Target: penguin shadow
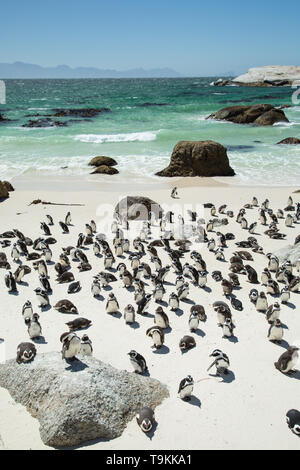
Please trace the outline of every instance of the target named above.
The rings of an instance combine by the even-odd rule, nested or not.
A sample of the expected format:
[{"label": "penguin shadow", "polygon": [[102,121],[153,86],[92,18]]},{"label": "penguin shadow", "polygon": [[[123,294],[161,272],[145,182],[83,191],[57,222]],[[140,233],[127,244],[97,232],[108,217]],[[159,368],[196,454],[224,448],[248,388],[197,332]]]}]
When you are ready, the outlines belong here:
[{"label": "penguin shadow", "polygon": [[285,305],[290,308],[294,310],[295,309],[296,309],[295,303],[294,305],[292,302],[287,302],[282,305]]},{"label": "penguin shadow", "polygon": [[194,395],[191,395],[190,398],[190,400],[184,400],[187,404],[198,407],[199,408],[201,408],[202,404],[200,399]]},{"label": "penguin shadow", "polygon": [[183,350],[181,350],[182,355],[183,355],[194,349],[196,346],[197,345],[193,346]]},{"label": "penguin shadow", "polygon": [[121,312],[117,311],[119,312],[115,312],[112,314],[111,315],[113,318],[120,319],[122,316]]},{"label": "penguin shadow", "polygon": [[47,261],[47,265],[50,266],[56,265],[55,264],[55,262],[53,261]]},{"label": "penguin shadow", "polygon": [[99,301],[104,301],[105,300],[103,296],[101,295],[99,295],[95,297],[94,298]]},{"label": "penguin shadow", "polygon": [[272,341],[273,344],[283,348],[287,350],[288,350],[290,346],[287,341],[286,341],[282,339],[281,342],[276,342]]},{"label": "penguin shadow", "polygon": [[89,367],[88,366],[80,360],[76,358],[72,359],[74,360],[66,360],[66,362],[68,365],[69,366],[64,369],[71,372],[79,372],[84,370]]},{"label": "penguin shadow", "polygon": [[177,310],[176,308],[175,314],[179,317],[181,317],[183,315],[184,311],[182,309],[178,308]]},{"label": "penguin shadow", "polygon": [[235,379],[235,375],[231,370],[227,370],[227,374],[223,373],[217,374],[208,374],[212,377],[220,378],[223,380],[219,382],[221,383],[228,383],[228,384],[232,383]]},{"label": "penguin shadow", "polygon": [[195,331],[193,332],[198,336],[202,337],[202,338],[206,336],[206,334],[203,330],[199,329],[198,329]]},{"label": "penguin shadow", "polygon": [[18,284],[21,286],[26,287],[30,286],[29,285],[28,282],[24,281],[20,281]]},{"label": "penguin shadow", "polygon": [[162,345],[160,348],[156,349],[153,350],[153,353],[155,354],[162,355],[167,354],[171,351],[170,350],[167,345]]},{"label": "penguin shadow", "polygon": [[41,311],[44,312],[49,311],[51,309],[51,305],[49,304],[50,305],[40,307]]},{"label": "penguin shadow", "polygon": [[9,291],[9,293],[8,291],[9,295],[18,296],[19,294],[19,292],[17,291]]},{"label": "penguin shadow", "polygon": [[126,288],[127,292],[134,292],[134,290],[135,290],[133,286],[126,287],[124,286]]},{"label": "penguin shadow", "polygon": [[168,281],[164,281],[164,284],[170,286],[175,286],[175,284]]},{"label": "penguin shadow", "polygon": [[157,302],[160,306],[161,305],[166,308],[168,307],[168,303],[166,301],[160,300],[161,301],[156,301],[156,304]]},{"label": "penguin shadow", "polygon": [[44,336],[41,336],[37,338],[33,338],[32,341],[37,344],[48,344],[48,342],[46,341]]},{"label": "penguin shadow", "polygon": [[164,333],[167,334],[168,334],[172,332],[172,328],[173,327],[169,326],[168,327],[164,329]]},{"label": "penguin shadow", "polygon": [[192,305],[195,305],[195,302],[192,300],[187,298],[185,299],[181,299],[182,302]]},{"label": "penguin shadow", "polygon": [[238,338],[234,335],[232,336],[227,338],[223,338],[226,339],[230,342],[235,344],[239,342]]},{"label": "penguin shadow", "polygon": [[293,370],[295,371],[288,373],[290,374],[283,374],[290,378],[298,380],[300,380],[300,371],[298,370]]},{"label": "penguin shadow", "polygon": [[134,323],[131,323],[127,325],[134,330],[139,329],[140,327],[140,326],[139,322],[135,321]]},{"label": "penguin shadow", "polygon": [[103,286],[103,289],[106,291],[111,291],[112,289],[113,288],[109,285],[105,286]]},{"label": "penguin shadow", "polygon": [[212,291],[212,289],[210,287],[206,286],[202,287],[202,289],[206,292],[211,293]]}]

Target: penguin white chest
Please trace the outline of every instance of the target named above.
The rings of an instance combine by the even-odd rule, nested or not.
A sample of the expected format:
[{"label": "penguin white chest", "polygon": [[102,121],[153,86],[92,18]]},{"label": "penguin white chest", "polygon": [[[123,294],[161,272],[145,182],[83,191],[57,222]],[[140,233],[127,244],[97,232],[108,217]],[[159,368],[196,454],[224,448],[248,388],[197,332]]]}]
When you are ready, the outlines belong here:
[{"label": "penguin white chest", "polygon": [[161,335],[158,332],[154,331],[152,335],[152,338],[155,346],[157,347],[162,345]]},{"label": "penguin white chest", "polygon": [[186,397],[191,395],[193,391],[193,385],[187,385],[187,386],[183,388],[180,392],[180,398],[183,399]]},{"label": "penguin white chest", "polygon": [[28,332],[31,339],[35,338],[40,337],[41,333],[41,329],[38,323],[33,322],[29,327]]},{"label": "penguin white chest", "polygon": [[65,352],[65,358],[71,358],[76,356],[80,351],[81,347],[81,343],[80,338],[76,337],[71,340],[71,341],[68,348]]}]

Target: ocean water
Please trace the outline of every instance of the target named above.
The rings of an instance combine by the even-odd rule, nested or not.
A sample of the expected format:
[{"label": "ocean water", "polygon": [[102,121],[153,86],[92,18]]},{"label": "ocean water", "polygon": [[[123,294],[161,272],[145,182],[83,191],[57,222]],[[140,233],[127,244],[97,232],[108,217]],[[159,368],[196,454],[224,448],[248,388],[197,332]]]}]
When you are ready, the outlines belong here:
[{"label": "ocean water", "polygon": [[[232,180],[235,184],[280,185],[300,185],[300,146],[279,146],[275,144],[286,137],[300,137],[300,105],[284,110],[291,123],[265,127],[258,127],[206,120],[209,114],[224,107],[239,104],[269,103],[273,105],[292,104],[292,91],[291,87],[271,88],[230,87],[218,88],[209,86],[214,77],[203,78],[171,79],[116,79],[74,80],[6,80],[6,105],[0,105],[0,113],[13,121],[0,124],[0,179],[12,180],[21,175],[88,175],[90,170],[87,165],[92,156],[105,155],[115,158],[122,176],[155,179],[155,172],[163,168],[168,164],[174,145],[180,140],[216,140],[227,147],[231,165],[238,175]],[[92,119],[72,118],[55,118],[60,121],[69,121],[67,127],[27,128],[21,126],[32,119],[51,114],[54,108],[103,108],[111,108],[111,113],[102,113]],[[149,102],[154,106],[143,106]]]}]

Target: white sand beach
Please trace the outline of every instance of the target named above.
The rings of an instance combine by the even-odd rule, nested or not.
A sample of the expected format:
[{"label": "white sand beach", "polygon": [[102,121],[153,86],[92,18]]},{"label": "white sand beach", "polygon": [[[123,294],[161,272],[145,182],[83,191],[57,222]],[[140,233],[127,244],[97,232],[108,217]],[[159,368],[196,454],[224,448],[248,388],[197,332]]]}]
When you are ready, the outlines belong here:
[{"label": "white sand beach", "polygon": [[[78,294],[67,295],[67,284],[58,285],[55,280],[54,264],[49,267],[50,280],[53,290],[50,300],[52,307],[58,300],[69,298],[77,307],[81,316],[92,320],[92,326],[85,332],[92,339],[95,357],[119,369],[133,371],[127,355],[133,348],[146,358],[150,375],[167,385],[170,395],[155,411],[157,427],[151,439],[140,430],[134,418],[120,438],[112,440],[87,443],[79,448],[100,450],[149,449],[300,449],[300,440],[289,430],[285,420],[286,411],[293,408],[300,409],[299,390],[300,373],[290,377],[282,374],[273,366],[288,344],[300,344],[300,293],[291,293],[290,304],[281,306],[281,320],[286,327],[282,346],[268,342],[267,335],[269,326],[264,315],[256,311],[248,296],[250,289],[266,290],[260,285],[249,284],[246,276],[239,275],[241,288],[233,292],[244,305],[243,311],[232,310],[235,326],[235,341],[222,338],[222,329],[217,326],[217,315],[212,307],[213,301],[224,300],[221,284],[212,279],[211,272],[218,269],[227,278],[230,256],[238,250],[235,241],[246,240],[249,235],[235,220],[238,210],[256,196],[260,204],[268,197],[271,209],[285,208],[290,194],[296,203],[300,201],[300,194],[292,194],[300,188],[286,187],[237,187],[215,180],[197,178],[176,181],[180,199],[170,199],[170,189],[175,183],[171,180],[162,180],[154,184],[133,186],[129,181],[123,184],[98,183],[96,178],[87,183],[70,184],[63,181],[53,184],[41,181],[32,184],[19,180],[14,181],[15,190],[8,199],[0,203],[1,232],[17,228],[32,239],[42,236],[40,222],[45,220],[46,213],[52,215],[55,224],[50,231],[59,243],[52,245],[53,259],[56,263],[63,247],[75,245],[78,235],[93,218],[97,222],[98,232],[102,232],[101,213],[104,204],[116,205],[121,197],[128,195],[141,195],[149,197],[160,204],[174,205],[179,209],[183,205],[195,210],[198,205],[209,202],[219,206],[225,203],[235,215],[221,231],[234,233],[237,240],[230,240],[224,251],[226,262],[219,262],[203,243],[193,243],[193,249],[199,251],[206,262],[209,274],[206,291],[190,284],[190,299],[206,308],[207,321],[199,325],[200,330],[191,334],[196,340],[196,347],[182,355],[178,345],[181,338],[189,333],[188,320],[191,303],[180,302],[181,311],[173,312],[166,306],[162,306],[169,317],[171,329],[165,336],[165,347],[162,353],[153,349],[151,339],[144,334],[153,323],[153,316],[137,316],[137,329],[126,325],[124,319],[106,314],[104,309],[108,292],[103,293],[105,300],[93,299],[90,289],[93,276],[103,269],[103,258],[96,258],[90,246],[86,253],[94,270],[80,273],[73,261],[71,270],[83,286]],[[60,313],[53,309],[40,313],[33,290],[39,286],[38,274],[34,270],[23,279],[26,284],[18,287],[19,295],[9,295],[4,282],[5,270],[0,270],[1,322],[0,336],[5,339],[6,359],[15,358],[18,343],[30,340],[21,313],[24,302],[30,299],[39,315],[46,344],[37,344],[38,353],[61,350],[60,335],[67,330],[65,324],[73,316]],[[15,403],[6,390],[0,388],[0,449],[48,449],[40,439],[38,421],[30,416],[24,407]],[[293,244],[300,227],[299,223],[290,228],[285,227],[283,219],[279,219],[279,230],[287,235],[286,240],[274,240],[263,234],[267,227],[258,222],[256,238],[266,254],[288,244]],[[232,381],[228,382],[208,374],[207,370],[212,361],[209,356],[216,347],[229,355]],[[183,402],[177,395],[179,383],[189,373],[195,382],[192,402]],[[127,304],[134,303],[133,294],[124,289],[120,280],[112,285],[122,313]],[[265,255],[251,252],[255,261],[248,263],[255,268],[259,278],[268,261]],[[57,221],[63,220],[68,210],[72,211],[72,224],[69,235],[63,235]],[[28,205],[36,199],[64,204],[85,204],[80,206]],[[174,289],[175,274],[171,268],[164,301]],[[246,209],[246,219],[251,223],[258,220],[258,208]],[[3,249],[14,271],[18,267],[10,258],[10,247]],[[162,248],[158,248],[162,261],[169,262],[168,256]],[[147,311],[153,315],[157,306],[152,299]],[[205,209],[204,217],[207,221],[210,217],[209,209]],[[151,281],[146,280],[148,291],[152,291]],[[187,252],[183,262],[192,260]],[[151,265],[148,253],[143,260]],[[269,305],[276,300],[268,295]],[[216,238],[215,233],[208,234]]]}]

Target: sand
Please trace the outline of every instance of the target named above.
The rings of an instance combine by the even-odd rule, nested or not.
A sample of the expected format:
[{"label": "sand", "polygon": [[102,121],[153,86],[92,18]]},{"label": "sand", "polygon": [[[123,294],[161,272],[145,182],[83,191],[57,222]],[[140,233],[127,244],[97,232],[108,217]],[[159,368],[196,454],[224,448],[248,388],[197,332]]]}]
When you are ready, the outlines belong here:
[{"label": "sand", "polygon": [[[132,371],[127,354],[133,348],[146,358],[151,376],[168,385],[171,396],[156,409],[157,428],[151,439],[142,433],[134,420],[130,422],[121,437],[114,440],[89,443],[80,448],[113,450],[126,449],[300,449],[300,441],[288,428],[285,422],[285,413],[292,408],[299,409],[299,373],[291,378],[280,374],[273,365],[289,343],[300,342],[299,304],[300,294],[292,293],[290,306],[282,306],[281,319],[286,326],[283,346],[279,346],[267,341],[268,325],[264,315],[257,312],[247,297],[250,289],[257,286],[248,283],[245,276],[239,276],[242,288],[233,292],[244,304],[243,312],[232,310],[234,320],[236,340],[222,339],[222,331],[217,325],[217,317],[211,305],[215,300],[225,300],[220,283],[215,282],[209,274],[206,291],[190,285],[190,299],[205,306],[208,319],[206,323],[200,323],[201,330],[194,334],[197,346],[183,355],[178,346],[180,338],[189,333],[188,320],[191,304],[182,302],[177,314],[164,307],[170,319],[171,331],[165,336],[165,349],[156,352],[145,332],[153,323],[153,316],[138,317],[137,329],[126,325],[123,318],[116,318],[104,313],[105,301],[93,299],[90,290],[92,276],[103,269],[103,259],[95,257],[91,249],[86,252],[93,266],[93,271],[78,274],[77,263],[72,262],[72,272],[82,285],[82,291],[74,295],[67,295],[67,285],[56,285],[54,265],[49,267],[50,281],[54,291],[50,299],[52,307],[59,299],[68,298],[75,303],[81,316],[91,319],[93,324],[86,332],[93,341],[94,356],[120,369]],[[75,244],[79,232],[84,231],[85,223],[93,219],[98,223],[98,231],[102,232],[100,215],[104,204],[113,207],[126,194],[148,196],[160,203],[193,206],[206,202],[216,203],[217,208],[225,202],[235,213],[256,194],[260,203],[268,196],[272,208],[286,207],[287,197],[297,188],[270,188],[234,187],[208,179],[204,181],[189,185],[187,180],[176,181],[180,198],[174,202],[170,197],[171,181],[145,185],[94,183],[88,187],[69,185],[62,181],[53,185],[36,182],[29,186],[22,182],[14,182],[16,189],[9,199],[0,204],[1,232],[17,228],[33,239],[42,235],[40,223],[48,213],[53,216],[56,225],[50,230],[59,243],[52,245],[53,261],[57,260],[62,247]],[[14,402],[6,390],[0,388],[0,449],[48,449],[39,438],[39,422],[30,416],[24,407]],[[28,285],[20,286],[18,296],[8,294],[3,280],[5,271],[0,270],[1,321],[1,337],[5,338],[6,359],[14,358],[18,343],[28,340],[27,330],[22,318],[21,309],[26,300],[31,300],[39,313],[33,289],[40,285],[35,270],[23,279]],[[58,313],[53,308],[39,315],[46,343],[37,345],[38,353],[61,350],[59,338],[66,329],[65,324],[72,316]],[[229,384],[206,373],[212,361],[209,357],[214,348],[220,348],[229,356],[234,379]],[[293,241],[299,232],[299,225],[287,229],[281,219],[279,228],[288,235],[286,241],[271,240],[262,233],[266,229],[258,223],[257,238],[267,254]],[[229,259],[237,248],[234,241],[229,241],[225,254],[226,262],[218,262],[203,244],[195,244],[194,249],[199,250],[207,264],[209,273],[218,268],[224,276],[228,273]],[[177,395],[179,382],[190,373],[196,382],[192,402],[182,402]],[[126,291],[120,282],[112,284],[122,312],[127,303],[133,303],[133,294]],[[238,239],[246,239],[250,235],[236,223],[234,218],[220,231],[234,233]],[[82,203],[82,207],[27,205],[36,198],[59,203]],[[63,235],[57,221],[62,220],[71,209],[73,225],[69,235]],[[252,253],[255,261],[251,263],[260,275],[267,262],[265,255]],[[172,271],[167,280],[165,301],[174,287],[175,275]],[[246,216],[249,222],[257,220],[257,209],[249,209]],[[152,315],[156,305],[153,299],[147,310]],[[164,262],[168,261],[166,254],[159,249]],[[10,248],[0,250],[6,252],[10,261]],[[300,200],[299,194],[293,194],[294,200]],[[205,210],[205,217],[209,218],[209,211]],[[18,267],[12,262],[13,272]],[[274,298],[269,297],[269,303],[274,303]],[[150,262],[148,254],[144,260]]]}]

